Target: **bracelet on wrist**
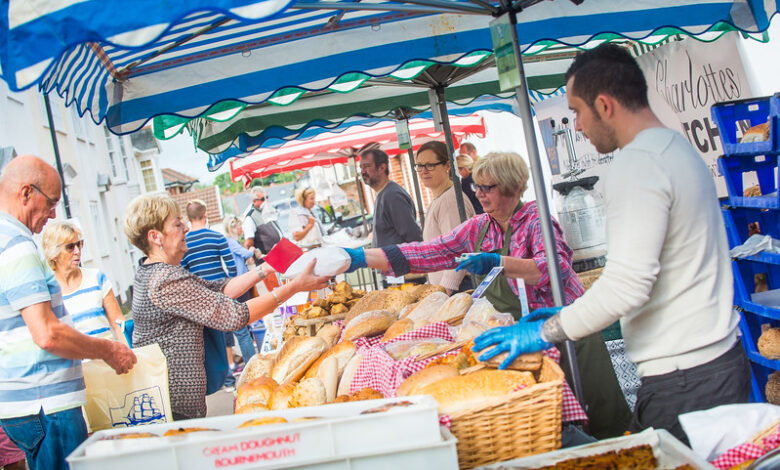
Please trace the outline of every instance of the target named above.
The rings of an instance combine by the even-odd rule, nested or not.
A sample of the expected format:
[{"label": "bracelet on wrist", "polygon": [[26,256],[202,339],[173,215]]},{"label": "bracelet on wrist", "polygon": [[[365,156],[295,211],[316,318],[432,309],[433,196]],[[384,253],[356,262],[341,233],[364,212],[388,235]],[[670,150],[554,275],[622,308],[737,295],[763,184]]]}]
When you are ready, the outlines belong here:
[{"label": "bracelet on wrist", "polygon": [[282,303],[276,292],[276,289],[274,289],[270,291],[271,294],[274,298],[278,307]]},{"label": "bracelet on wrist", "polygon": [[257,273],[260,278],[260,281],[264,280],[267,276],[263,271],[262,268],[262,263],[260,263],[254,268],[256,273]]}]

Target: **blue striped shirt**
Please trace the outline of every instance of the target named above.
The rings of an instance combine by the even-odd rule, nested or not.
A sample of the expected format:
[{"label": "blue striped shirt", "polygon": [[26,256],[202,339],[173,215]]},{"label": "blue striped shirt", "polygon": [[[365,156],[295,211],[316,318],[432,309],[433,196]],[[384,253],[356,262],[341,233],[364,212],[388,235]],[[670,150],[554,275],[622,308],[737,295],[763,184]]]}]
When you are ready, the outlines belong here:
[{"label": "blue striped shirt", "polygon": [[[219,233],[209,229],[205,228],[189,232],[185,235],[188,249],[181,262],[182,267],[206,280],[218,280],[228,277],[236,277],[236,268],[233,256],[229,248],[226,238]],[[223,265],[224,261],[224,267],[228,270],[226,275]]]},{"label": "blue striped shirt", "polygon": [[71,315],[76,329],[87,335],[112,340],[116,339],[103,306],[103,300],[112,290],[111,285],[104,273],[97,269],[81,268],[81,282],[77,290],[63,296],[63,302],[66,308]]},{"label": "blue striped shirt", "polygon": [[61,322],[72,325],[71,317],[63,306],[60,288],[51,269],[40,257],[29,229],[12,216],[0,211],[0,316],[0,418],[4,419],[35,414],[42,410],[48,414],[84,405],[86,401],[85,385],[80,361],[62,358],[37,347],[21,314],[22,309],[39,303],[50,302],[53,313]]}]

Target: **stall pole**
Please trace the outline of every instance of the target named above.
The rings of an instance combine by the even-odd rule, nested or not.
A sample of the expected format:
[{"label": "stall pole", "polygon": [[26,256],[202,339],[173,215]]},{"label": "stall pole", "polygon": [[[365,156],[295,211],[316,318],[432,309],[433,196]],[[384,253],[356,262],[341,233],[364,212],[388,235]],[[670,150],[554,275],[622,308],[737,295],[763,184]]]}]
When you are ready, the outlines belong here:
[{"label": "stall pole", "polygon": [[361,182],[359,177],[360,173],[357,164],[357,156],[352,154],[353,163],[355,171],[355,176],[356,190],[358,194],[361,209],[363,232],[366,236],[368,234],[367,225],[366,207],[366,203]]},{"label": "stall pole", "polygon": [[415,167],[414,152],[412,148],[407,149],[407,150],[411,171],[412,169],[412,177],[413,183],[418,209],[420,224],[424,231],[424,210],[423,203],[419,181],[418,175]]},{"label": "stall pole", "polygon": [[450,177],[453,182],[456,196],[456,201],[461,222],[467,220],[463,195],[461,186],[456,173],[456,165],[454,153],[454,145],[451,128],[446,107],[446,103],[444,93],[444,86],[440,85],[433,88],[435,96],[435,103],[431,103],[432,107],[436,107],[439,111],[438,118],[444,131],[445,140],[448,150],[450,165]]},{"label": "stall pole", "polygon": [[[538,144],[534,130],[533,119],[526,80],[517,30],[516,11],[509,11],[514,49],[517,55],[518,70],[520,74],[522,82],[520,87],[516,88],[516,96],[519,106],[519,116],[523,123],[523,128],[530,165],[530,170],[535,188],[536,200],[541,228],[547,260],[547,265],[555,306],[563,306],[563,291],[560,267],[558,259],[548,199],[543,176]],[[564,345],[566,351],[572,378],[572,385],[573,391],[580,403],[584,408],[584,399],[574,345],[573,341],[567,340]]]}]

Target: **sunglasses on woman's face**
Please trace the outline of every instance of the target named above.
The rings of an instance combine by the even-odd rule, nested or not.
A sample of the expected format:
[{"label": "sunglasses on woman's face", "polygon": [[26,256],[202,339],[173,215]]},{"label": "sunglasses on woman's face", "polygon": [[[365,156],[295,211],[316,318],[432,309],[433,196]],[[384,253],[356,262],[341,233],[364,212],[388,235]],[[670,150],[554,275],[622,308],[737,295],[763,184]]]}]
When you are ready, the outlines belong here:
[{"label": "sunglasses on woman's face", "polygon": [[84,240],[78,240],[78,241],[70,243],[64,244],[63,246],[66,251],[71,252],[77,247],[78,247],[80,251],[83,247],[84,245]]}]

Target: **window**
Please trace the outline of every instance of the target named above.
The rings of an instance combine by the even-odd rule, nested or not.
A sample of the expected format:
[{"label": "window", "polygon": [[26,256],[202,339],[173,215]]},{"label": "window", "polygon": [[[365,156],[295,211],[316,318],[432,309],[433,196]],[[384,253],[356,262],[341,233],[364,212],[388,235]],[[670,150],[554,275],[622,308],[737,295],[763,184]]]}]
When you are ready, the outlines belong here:
[{"label": "window", "polygon": [[140,162],[144,185],[146,192],[153,192],[157,191],[157,184],[155,176],[154,168],[151,160],[144,160]]},{"label": "window", "polygon": [[111,174],[113,178],[117,178],[117,153],[116,149],[117,145],[117,142],[115,142],[116,137],[111,134],[107,127],[103,127],[104,131],[106,143],[108,151],[108,155],[111,169]]},{"label": "window", "polygon": [[[49,98],[52,116],[55,128],[57,132],[66,133],[65,130],[62,116],[61,101],[55,96],[50,95]],[[37,93],[44,127],[49,127],[48,118],[45,105],[44,94]]]},{"label": "window", "polygon": [[79,139],[86,141],[87,135],[86,123],[84,121],[79,115],[75,102],[69,107],[71,114],[72,122],[74,130],[75,136]]}]

